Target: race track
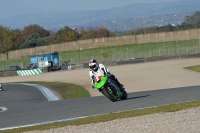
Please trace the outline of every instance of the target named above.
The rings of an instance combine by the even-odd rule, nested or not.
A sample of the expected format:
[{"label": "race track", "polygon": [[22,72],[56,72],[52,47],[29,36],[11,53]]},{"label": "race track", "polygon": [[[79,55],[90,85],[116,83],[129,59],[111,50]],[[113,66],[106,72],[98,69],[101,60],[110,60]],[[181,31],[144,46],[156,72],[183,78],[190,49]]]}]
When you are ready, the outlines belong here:
[{"label": "race track", "polygon": [[113,112],[146,108],[163,105],[188,101],[199,100],[200,90],[200,86],[196,86],[177,88],[166,89],[149,91],[138,92],[128,93],[128,100],[113,102],[109,101],[106,97],[102,96],[93,97],[87,98],[81,98],[68,100],[50,101],[44,96],[42,92],[38,91],[38,89],[33,87],[24,85],[7,84],[3,86],[5,90],[0,92],[0,108],[2,107],[7,108],[7,110],[0,112],[0,119],[1,117],[0,126],[0,130],[20,127],[24,126],[37,125],[59,121],[65,121],[73,119],[77,119],[82,117],[94,115],[105,114]]},{"label": "race track", "polygon": [[[71,70],[61,71],[30,76],[14,77],[8,77],[0,78],[0,83],[3,84],[5,91],[0,91],[0,129],[15,127],[26,125],[41,124],[48,123],[52,121],[62,120],[64,121],[79,117],[95,115],[108,113],[149,107],[195,100],[199,100],[200,90],[199,88],[200,84],[199,80],[200,78],[200,73],[184,69],[184,67],[198,65],[200,64],[200,58],[191,58],[189,59],[178,59],[162,61],[142,63],[108,67],[118,78],[120,82],[124,84],[128,94],[128,99],[123,101],[111,102],[99,92],[91,87],[90,81],[88,73],[88,69]],[[10,82],[21,82],[24,81],[57,81],[77,84],[83,86],[88,90],[92,97],[83,99],[61,100],[51,101],[38,89],[32,86],[10,84],[6,84]]]}]

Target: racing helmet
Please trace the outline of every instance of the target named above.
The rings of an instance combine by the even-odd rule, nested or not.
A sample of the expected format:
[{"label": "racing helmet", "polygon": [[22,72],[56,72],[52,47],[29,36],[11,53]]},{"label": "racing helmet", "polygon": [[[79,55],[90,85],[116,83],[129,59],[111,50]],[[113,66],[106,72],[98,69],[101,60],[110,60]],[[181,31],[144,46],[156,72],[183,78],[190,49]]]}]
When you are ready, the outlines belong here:
[{"label": "racing helmet", "polygon": [[90,60],[89,65],[90,69],[94,70],[92,71],[97,71],[98,69],[98,64],[96,60]]}]

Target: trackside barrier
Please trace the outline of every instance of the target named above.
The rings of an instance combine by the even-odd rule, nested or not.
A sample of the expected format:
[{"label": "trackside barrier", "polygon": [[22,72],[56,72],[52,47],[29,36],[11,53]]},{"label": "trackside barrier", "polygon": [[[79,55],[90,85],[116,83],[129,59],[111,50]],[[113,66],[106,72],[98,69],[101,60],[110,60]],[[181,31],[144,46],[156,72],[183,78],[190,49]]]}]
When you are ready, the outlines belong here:
[{"label": "trackside barrier", "polygon": [[21,70],[17,71],[17,75],[20,76],[26,76],[31,75],[40,74],[44,72],[44,69],[42,68],[36,68],[38,69],[25,70]]}]

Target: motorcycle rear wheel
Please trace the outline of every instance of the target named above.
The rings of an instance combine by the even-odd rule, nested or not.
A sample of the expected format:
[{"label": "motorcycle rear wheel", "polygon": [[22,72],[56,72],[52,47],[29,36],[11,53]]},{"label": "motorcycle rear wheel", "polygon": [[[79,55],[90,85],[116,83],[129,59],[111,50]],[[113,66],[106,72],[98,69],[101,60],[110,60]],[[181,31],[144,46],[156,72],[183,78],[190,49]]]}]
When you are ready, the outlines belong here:
[{"label": "motorcycle rear wheel", "polygon": [[127,92],[124,90],[122,90],[123,95],[119,98],[122,100],[126,100],[128,96]]}]

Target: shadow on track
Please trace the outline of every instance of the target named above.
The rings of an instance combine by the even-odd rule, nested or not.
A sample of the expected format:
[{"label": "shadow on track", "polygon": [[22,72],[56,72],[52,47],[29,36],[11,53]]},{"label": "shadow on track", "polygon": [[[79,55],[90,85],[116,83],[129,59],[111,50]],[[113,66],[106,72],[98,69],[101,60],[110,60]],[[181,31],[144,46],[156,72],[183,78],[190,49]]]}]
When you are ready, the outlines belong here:
[{"label": "shadow on track", "polygon": [[128,100],[141,98],[148,97],[151,95],[146,95],[142,96],[132,97],[125,99]]},{"label": "shadow on track", "polygon": [[143,98],[151,96],[152,95],[142,95],[144,96],[131,97],[129,97],[125,100],[120,100],[120,99],[114,102],[117,102],[129,100],[136,99]]}]

